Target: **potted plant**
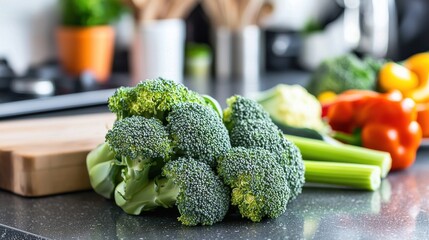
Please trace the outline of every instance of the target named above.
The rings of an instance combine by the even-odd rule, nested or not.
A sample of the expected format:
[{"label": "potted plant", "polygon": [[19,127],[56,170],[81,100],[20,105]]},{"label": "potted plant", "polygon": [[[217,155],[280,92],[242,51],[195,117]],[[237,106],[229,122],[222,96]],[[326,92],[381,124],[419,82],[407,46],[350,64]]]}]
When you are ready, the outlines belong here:
[{"label": "potted plant", "polygon": [[109,26],[110,22],[119,16],[122,7],[119,0],[60,0],[61,18],[61,25],[57,30],[57,41],[59,60],[65,72],[73,76],[77,76],[86,71],[91,72],[99,83],[107,80],[110,74],[113,55],[115,34],[113,27]]}]

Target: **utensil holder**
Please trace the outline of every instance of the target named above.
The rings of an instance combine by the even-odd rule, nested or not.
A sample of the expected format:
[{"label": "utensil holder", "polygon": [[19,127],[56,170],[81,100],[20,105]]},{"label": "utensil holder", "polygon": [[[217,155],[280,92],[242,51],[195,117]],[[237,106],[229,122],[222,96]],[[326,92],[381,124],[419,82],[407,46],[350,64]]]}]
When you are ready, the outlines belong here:
[{"label": "utensil holder", "polygon": [[185,33],[185,21],[178,19],[168,19],[142,23],[136,26],[130,56],[132,81],[134,85],[141,81],[160,77],[182,83],[184,74],[184,55]]},{"label": "utensil holder", "polygon": [[215,55],[215,67],[216,77],[219,79],[243,79],[259,77],[262,62],[261,45],[261,32],[258,26],[251,25],[235,31],[225,28],[217,28],[215,34],[215,48],[216,46]]}]

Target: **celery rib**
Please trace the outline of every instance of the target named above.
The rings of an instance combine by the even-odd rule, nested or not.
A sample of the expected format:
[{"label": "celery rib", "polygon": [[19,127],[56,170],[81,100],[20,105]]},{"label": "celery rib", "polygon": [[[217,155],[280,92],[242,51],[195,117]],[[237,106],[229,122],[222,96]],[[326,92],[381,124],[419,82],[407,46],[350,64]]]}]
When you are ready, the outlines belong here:
[{"label": "celery rib", "polygon": [[345,144],[339,145],[332,145],[319,140],[310,139],[306,138],[288,135],[284,136],[298,146],[304,159],[311,159],[312,161],[335,162],[350,163],[367,165],[378,166],[381,178],[385,178],[390,170],[392,160],[389,153],[355,146]]},{"label": "celery rib", "polygon": [[360,189],[371,190],[373,191],[379,189],[381,182],[380,173],[380,169],[378,166],[359,164],[331,162],[325,162],[304,160],[305,170],[305,176],[306,182],[330,184],[342,186],[346,186]]}]

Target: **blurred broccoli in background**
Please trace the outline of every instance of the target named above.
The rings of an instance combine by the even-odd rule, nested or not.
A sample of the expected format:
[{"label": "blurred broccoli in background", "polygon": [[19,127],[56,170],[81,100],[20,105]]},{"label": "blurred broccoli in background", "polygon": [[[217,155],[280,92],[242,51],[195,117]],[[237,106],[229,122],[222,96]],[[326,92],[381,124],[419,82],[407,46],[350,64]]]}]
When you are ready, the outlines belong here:
[{"label": "blurred broccoli in background", "polygon": [[331,91],[337,94],[350,89],[358,89],[375,90],[377,86],[377,78],[378,72],[384,61],[368,57],[361,59],[353,54],[347,54],[342,56],[325,60],[312,74],[310,82],[307,88],[310,93],[316,96],[327,91]]}]

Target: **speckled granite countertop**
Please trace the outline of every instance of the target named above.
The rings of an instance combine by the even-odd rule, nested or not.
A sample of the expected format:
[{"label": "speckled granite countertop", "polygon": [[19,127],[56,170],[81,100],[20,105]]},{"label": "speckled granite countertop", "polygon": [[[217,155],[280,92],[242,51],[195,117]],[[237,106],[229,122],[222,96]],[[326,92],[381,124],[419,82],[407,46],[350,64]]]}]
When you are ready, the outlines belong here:
[{"label": "speckled granite countertop", "polygon": [[176,219],[178,213],[173,210],[163,210],[139,216],[131,216],[126,214],[112,202],[104,199],[91,191],[66,194],[40,198],[23,198],[7,192],[0,191],[0,238],[11,239],[36,239],[40,237],[56,239],[287,239],[427,239],[429,235],[429,149],[421,149],[415,166],[405,171],[392,173],[384,181],[381,189],[375,192],[366,192],[343,189],[318,188],[307,186],[299,197],[289,204],[287,212],[279,218],[272,220],[266,220],[261,223],[251,223],[234,214],[227,217],[223,222],[210,227],[184,227]]},{"label": "speckled granite countertop", "polygon": [[[221,223],[208,227],[184,227],[176,220],[178,213],[173,210],[163,210],[138,216],[131,216],[126,214],[112,202],[104,199],[91,191],[72,193],[40,198],[25,198],[0,190],[0,239],[41,239],[45,238],[56,239],[326,239],[330,240],[341,239],[429,239],[429,148],[420,149],[415,165],[404,171],[392,173],[383,181],[381,189],[375,192],[367,192],[344,189],[320,188],[306,186],[302,194],[295,200],[289,204],[287,212],[277,219],[254,223],[245,220],[236,214],[231,214]],[[243,89],[241,85],[221,84],[212,85],[205,89],[199,89],[198,83],[189,84],[194,89],[200,92],[212,94],[218,99],[224,99],[232,93],[250,92],[254,89],[265,89],[280,82],[301,83],[306,80],[303,74],[292,74],[287,76],[277,76],[266,80],[260,87],[251,85],[252,89]],[[70,111],[63,114],[75,114],[83,111]],[[103,107],[92,111],[107,111]],[[53,114],[41,114],[40,116],[49,116]]]}]

